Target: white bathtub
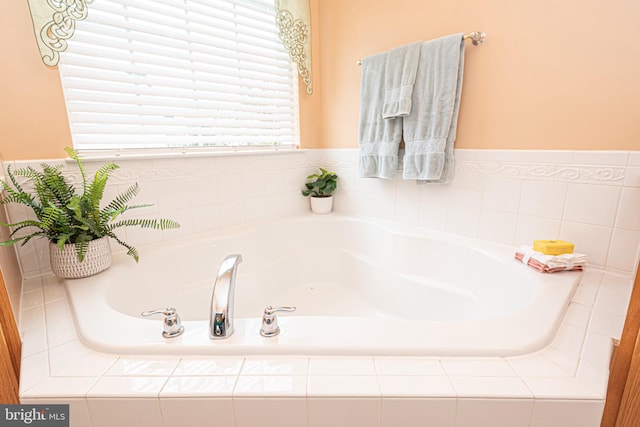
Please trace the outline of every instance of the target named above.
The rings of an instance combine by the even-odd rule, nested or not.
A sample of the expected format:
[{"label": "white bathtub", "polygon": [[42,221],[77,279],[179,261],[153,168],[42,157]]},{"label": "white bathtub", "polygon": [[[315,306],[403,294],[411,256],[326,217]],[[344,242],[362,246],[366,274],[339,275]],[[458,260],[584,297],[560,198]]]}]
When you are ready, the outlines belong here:
[{"label": "white bathtub", "polygon": [[[169,354],[192,355],[219,354],[249,355],[253,354],[483,356],[509,356],[534,352],[546,346],[554,336],[582,274],[575,272],[541,274],[513,259],[514,248],[381,222],[332,214],[323,216],[309,215],[239,227],[142,248],[139,265],[123,254],[115,255],[112,267],[98,276],[65,281],[81,340],[96,350],[120,354]],[[244,262],[239,265],[235,299],[235,334],[224,340],[208,339],[208,316],[212,288],[220,262],[231,253],[243,254]],[[177,308],[186,330],[179,338],[163,339],[161,319],[142,318],[139,312],[172,306]],[[267,305],[297,306],[297,312],[278,315],[282,334],[271,339],[260,336],[261,314]]]}]

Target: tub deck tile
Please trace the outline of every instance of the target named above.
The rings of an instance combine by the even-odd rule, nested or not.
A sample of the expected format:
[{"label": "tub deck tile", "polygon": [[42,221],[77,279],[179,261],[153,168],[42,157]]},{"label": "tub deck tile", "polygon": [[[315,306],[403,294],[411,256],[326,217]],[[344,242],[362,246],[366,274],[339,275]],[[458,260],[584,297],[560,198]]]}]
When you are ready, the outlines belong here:
[{"label": "tub deck tile", "polygon": [[432,358],[421,358],[415,357],[411,358],[393,357],[375,357],[374,360],[376,373],[379,375],[392,375],[396,376],[403,375],[432,375],[436,376],[441,375],[445,375],[442,365],[438,359]]},{"label": "tub deck tile", "polygon": [[526,377],[522,379],[527,385],[537,399],[574,399],[597,400],[601,400],[604,396],[601,391],[597,391],[586,384],[578,378],[550,378]]},{"label": "tub deck tile", "polygon": [[50,376],[100,376],[117,360],[117,356],[109,355],[92,351],[76,339],[49,349]]},{"label": "tub deck tile", "polygon": [[335,376],[354,376],[358,375],[371,376],[376,375],[376,371],[373,358],[369,357],[311,357],[309,363],[309,376]]},{"label": "tub deck tile", "polygon": [[110,376],[167,376],[171,375],[179,363],[180,359],[176,357],[129,357],[125,356],[119,358],[107,372],[105,375]]},{"label": "tub deck tile", "polygon": [[522,380],[517,377],[481,377],[477,376],[473,377],[469,376],[461,377],[451,376],[450,379],[454,387],[459,398],[512,398],[533,399],[533,394]]},{"label": "tub deck tile", "polygon": [[210,397],[222,398],[231,396],[236,385],[238,376],[219,376],[198,376],[176,377],[170,377],[159,393],[160,399],[169,398],[174,398],[197,397],[201,398]]},{"label": "tub deck tile", "polygon": [[244,358],[240,357],[221,357],[210,358],[212,357],[183,357],[180,361],[172,375],[175,376],[194,376],[201,375],[205,376],[214,375],[238,375],[244,362]]},{"label": "tub deck tile", "polygon": [[309,366],[309,359],[306,357],[280,357],[276,356],[262,357],[252,357],[246,357],[240,373],[241,376],[250,375],[283,375],[294,376],[307,375]]},{"label": "tub deck tile", "polygon": [[100,378],[86,394],[87,398],[158,398],[160,392],[167,381],[169,377],[142,377],[138,376],[116,377],[105,377]]},{"label": "tub deck tile", "polygon": [[289,375],[274,375],[270,376],[240,376],[233,391],[234,398],[264,397],[279,397],[306,398],[307,394],[307,376]]},{"label": "tub deck tile", "polygon": [[409,398],[423,397],[442,398],[456,398],[457,394],[448,376],[378,376],[378,382],[380,387],[381,395],[385,398],[393,397],[398,398],[402,397]]},{"label": "tub deck tile", "polygon": [[519,376],[536,377],[572,377],[573,373],[565,370],[557,364],[540,354],[508,359],[508,363]]},{"label": "tub deck tile", "polygon": [[457,359],[442,359],[441,362],[447,374],[451,376],[479,376],[502,377],[512,377],[517,376],[516,372],[513,370],[506,360],[497,358],[491,359],[481,359],[477,360],[462,358]]},{"label": "tub deck tile", "polygon": [[345,376],[315,376],[311,375],[308,379],[307,397],[323,397],[327,398],[332,397],[364,398],[377,397],[381,396],[380,388],[376,376],[357,375]]},{"label": "tub deck tile", "polygon": [[21,392],[21,399],[31,399],[56,398],[60,399],[69,398],[84,398],[90,389],[95,385],[99,377],[48,377],[25,391]]}]

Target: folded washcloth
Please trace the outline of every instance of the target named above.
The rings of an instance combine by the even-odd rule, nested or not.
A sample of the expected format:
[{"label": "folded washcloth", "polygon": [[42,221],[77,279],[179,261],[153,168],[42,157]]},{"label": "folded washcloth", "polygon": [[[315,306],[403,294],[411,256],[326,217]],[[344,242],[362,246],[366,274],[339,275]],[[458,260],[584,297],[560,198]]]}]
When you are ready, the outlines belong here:
[{"label": "folded washcloth", "polygon": [[403,179],[425,180],[429,182],[446,183],[453,178],[453,158],[460,97],[462,85],[464,54],[463,34],[459,33],[422,43],[421,47],[413,93],[411,114],[403,118],[403,128],[406,151],[403,161]]},{"label": "folded washcloth", "polygon": [[587,255],[578,253],[555,255],[546,255],[541,252],[536,251],[530,246],[522,246],[515,252],[515,258],[520,261],[532,267],[541,272],[553,273],[553,272],[569,270],[582,270],[586,267],[588,259]]},{"label": "folded washcloth", "polygon": [[388,52],[385,70],[385,100],[383,108],[383,118],[388,119],[407,116],[411,113],[411,109],[412,104],[411,100],[415,81],[422,42],[417,42],[411,44],[392,49]]},{"label": "folded washcloth", "polygon": [[398,166],[398,150],[402,135],[402,120],[385,120],[382,113],[385,97],[385,72],[387,60],[387,52],[363,58],[361,70],[361,90],[359,128],[358,138],[359,144],[359,177],[375,177],[391,179],[395,177]]}]

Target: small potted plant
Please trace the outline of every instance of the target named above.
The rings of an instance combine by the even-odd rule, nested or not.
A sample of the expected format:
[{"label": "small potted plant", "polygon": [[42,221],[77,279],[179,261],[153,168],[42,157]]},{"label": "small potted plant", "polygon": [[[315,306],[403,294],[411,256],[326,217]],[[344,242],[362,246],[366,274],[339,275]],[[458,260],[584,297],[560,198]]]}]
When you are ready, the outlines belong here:
[{"label": "small potted plant", "polygon": [[[104,191],[110,174],[119,167],[113,163],[108,163],[99,168],[95,174],[92,181],[88,182],[82,160],[74,149],[68,147],[64,149],[76,163],[82,178],[77,189],[61,172],[62,164],[53,166],[43,163],[41,171],[28,167],[13,171],[7,167],[7,175],[11,184],[0,180],[0,194],[4,190],[4,195],[0,195],[0,204],[15,203],[22,204],[33,210],[33,219],[28,219],[10,224],[0,223],[3,226],[14,227],[9,240],[0,243],[3,247],[18,243],[25,244],[33,238],[41,237],[49,240],[51,267],[54,273],[60,277],[73,278],[85,277],[99,273],[111,265],[111,251],[108,238],[111,238],[128,250],[127,254],[133,257],[137,262],[139,258],[136,248],[121,240],[114,232],[117,228],[135,226],[154,229],[168,229],[180,227],[177,222],[166,219],[147,219],[119,218],[125,211],[150,206],[149,204],[129,205],[129,201],[138,194],[139,188],[137,183],[128,188],[109,202],[101,206]],[[34,186],[32,191],[24,190],[17,177],[24,178]],[[25,235],[25,231],[32,231]]]},{"label": "small potted plant", "polygon": [[311,209],[314,213],[325,214],[332,211],[333,199],[332,193],[336,190],[338,176],[333,172],[331,172],[319,167],[320,173],[307,176],[307,180],[313,180],[304,184],[306,188],[302,192],[303,197],[310,196]]}]

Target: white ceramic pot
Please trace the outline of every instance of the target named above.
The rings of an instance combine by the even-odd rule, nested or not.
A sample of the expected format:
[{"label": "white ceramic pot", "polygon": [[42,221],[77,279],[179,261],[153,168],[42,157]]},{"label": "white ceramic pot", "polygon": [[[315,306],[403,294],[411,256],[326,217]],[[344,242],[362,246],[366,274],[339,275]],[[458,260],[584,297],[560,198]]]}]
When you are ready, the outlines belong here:
[{"label": "white ceramic pot", "polygon": [[332,212],[333,200],[333,196],[323,197],[315,197],[311,196],[310,201],[312,212],[319,214],[326,214]]},{"label": "white ceramic pot", "polygon": [[65,244],[62,250],[54,243],[50,242],[50,261],[52,270],[57,276],[65,278],[79,278],[91,276],[99,273],[105,270],[111,265],[112,259],[112,255],[108,237],[103,237],[90,242],[83,262],[78,262],[74,244]]}]

